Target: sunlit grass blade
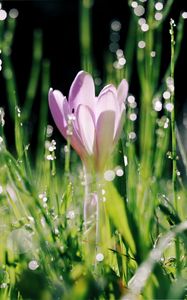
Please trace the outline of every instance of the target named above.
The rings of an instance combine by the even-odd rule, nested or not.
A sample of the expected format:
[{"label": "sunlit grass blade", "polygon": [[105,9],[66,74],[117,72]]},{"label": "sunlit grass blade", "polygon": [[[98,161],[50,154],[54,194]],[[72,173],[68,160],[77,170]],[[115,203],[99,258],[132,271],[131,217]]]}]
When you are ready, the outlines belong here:
[{"label": "sunlit grass blade", "polygon": [[160,262],[161,259],[165,250],[166,250],[170,243],[175,237],[175,236],[180,234],[186,230],[187,230],[187,222],[182,222],[184,223],[181,223],[175,227],[170,231],[163,236],[158,242],[158,243],[150,253],[146,261],[142,263],[138,269],[137,270],[135,274],[129,282],[128,286],[129,288],[129,292],[121,299],[126,300],[133,300],[137,299],[137,297],[141,292],[145,286],[148,279],[151,274],[152,271],[155,264]]},{"label": "sunlit grass blade", "polygon": [[92,73],[93,71],[93,66],[92,47],[92,35],[91,20],[91,16],[92,0],[80,0],[80,40],[81,60],[81,65],[82,69],[88,72]]}]

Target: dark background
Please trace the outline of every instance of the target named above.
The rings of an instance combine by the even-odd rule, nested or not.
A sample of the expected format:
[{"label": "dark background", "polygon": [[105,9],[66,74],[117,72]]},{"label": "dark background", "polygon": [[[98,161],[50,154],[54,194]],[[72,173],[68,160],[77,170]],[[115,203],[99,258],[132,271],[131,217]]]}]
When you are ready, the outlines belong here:
[{"label": "dark background", "polygon": [[[17,8],[19,12],[17,20],[17,26],[13,50],[13,57],[15,68],[20,70],[15,74],[19,77],[17,81],[22,83],[23,89],[26,82],[31,62],[32,40],[33,29],[41,27],[43,34],[44,56],[50,60],[51,64],[51,78],[53,87],[63,90],[66,95],[68,92],[69,86],[76,74],[80,69],[79,29],[79,0],[47,0],[39,1],[35,0],[31,1],[12,1],[4,0],[1,5],[7,10],[13,8]],[[122,49],[124,48],[126,34],[127,34],[130,12],[127,0],[117,0],[113,1],[103,0],[93,0],[92,19],[93,43],[93,52],[97,68],[102,74],[104,58],[104,54],[108,48],[109,44],[110,24],[112,20],[117,19],[122,23],[121,37],[120,41]],[[187,68],[187,24],[185,24],[185,31],[180,58],[177,65],[176,73],[177,75]],[[170,59],[170,37],[168,33],[169,27],[169,19],[166,23],[163,41],[165,45],[163,55],[163,60],[162,67],[164,71],[168,64]],[[187,10],[187,3],[182,3],[186,1],[175,0],[172,9],[170,16],[177,22],[180,12]],[[180,87],[180,102],[184,102],[183,88],[181,84],[182,74],[179,81]],[[178,81],[179,76],[176,76],[176,80]]]}]

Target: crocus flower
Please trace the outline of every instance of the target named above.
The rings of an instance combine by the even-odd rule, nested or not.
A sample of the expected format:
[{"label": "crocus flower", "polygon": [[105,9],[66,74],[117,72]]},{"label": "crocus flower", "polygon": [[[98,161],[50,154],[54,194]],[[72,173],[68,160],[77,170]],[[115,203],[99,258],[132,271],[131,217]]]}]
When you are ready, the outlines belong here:
[{"label": "crocus flower", "polygon": [[106,163],[119,138],[123,124],[125,107],[124,103],[126,99],[128,91],[128,85],[125,79],[122,80],[117,89],[114,85],[110,84],[104,87],[97,98],[95,95],[95,91],[94,82],[92,76],[84,71],[80,71],[75,78],[71,86],[68,99],[59,91],[50,89],[49,94],[49,106],[56,125],[65,139],[69,138],[72,146],[80,156],[86,168],[93,168],[98,173],[104,171]]}]

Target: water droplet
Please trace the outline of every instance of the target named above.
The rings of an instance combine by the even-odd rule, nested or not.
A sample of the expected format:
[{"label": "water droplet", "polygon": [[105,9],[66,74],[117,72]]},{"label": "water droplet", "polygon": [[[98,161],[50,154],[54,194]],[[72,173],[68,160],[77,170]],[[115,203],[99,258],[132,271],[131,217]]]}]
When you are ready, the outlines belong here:
[{"label": "water droplet", "polygon": [[66,216],[67,218],[72,220],[73,219],[75,218],[75,212],[72,210],[70,210],[67,214]]},{"label": "water droplet", "polygon": [[156,51],[151,51],[150,56],[151,54],[151,56],[153,59],[156,55]]},{"label": "water droplet", "polygon": [[104,259],[104,255],[102,253],[98,253],[96,256],[96,260],[99,262],[103,261]]},{"label": "water droplet", "polygon": [[187,19],[187,12],[183,12],[182,14],[182,18],[185,19]]},{"label": "water droplet", "polygon": [[9,11],[9,16],[14,19],[17,18],[19,13],[17,9],[14,8]]},{"label": "water droplet", "polygon": [[136,16],[141,16],[145,13],[145,9],[142,5],[138,5],[138,6],[134,8],[134,12]]},{"label": "water droplet", "polygon": [[158,2],[155,4],[155,8],[157,11],[161,11],[163,8],[163,3],[162,2]]},{"label": "water droplet", "polygon": [[102,83],[102,79],[100,77],[96,77],[94,81],[95,81],[95,85],[100,86]]},{"label": "water droplet", "polygon": [[7,287],[9,285],[6,283],[1,283],[0,286],[1,289],[3,289]]},{"label": "water droplet", "polygon": [[1,9],[0,10],[0,21],[2,21],[6,19],[7,17],[7,12],[5,10]]},{"label": "water droplet", "polygon": [[149,25],[145,23],[141,25],[141,29],[143,32],[147,32],[149,29]]},{"label": "water droplet", "polygon": [[103,188],[101,191],[102,195],[105,195],[106,192]]},{"label": "water droplet", "polygon": [[134,132],[130,132],[129,135],[128,135],[130,140],[134,141],[136,138],[136,133]]},{"label": "water droplet", "polygon": [[116,54],[118,58],[123,57],[124,53],[123,55],[123,50],[121,49],[117,49]]},{"label": "water droplet", "polygon": [[53,126],[49,125],[47,125],[46,134],[46,135],[48,138],[52,136],[53,132]]},{"label": "water droplet", "polygon": [[110,34],[110,38],[111,42],[115,42],[113,43],[119,42],[120,38],[120,36],[118,32],[113,32]]},{"label": "water droplet", "polygon": [[108,170],[106,171],[105,171],[104,175],[104,179],[107,181],[113,181],[115,177],[115,172],[112,170]]},{"label": "water droplet", "polygon": [[66,144],[64,147],[64,152],[67,153],[69,152],[69,148]]},{"label": "water droplet", "polygon": [[57,235],[59,235],[59,231],[58,228],[55,228],[54,230],[54,234]]},{"label": "water droplet", "polygon": [[111,24],[111,29],[114,31],[120,31],[121,27],[121,23],[117,20],[114,20]]},{"label": "water droplet", "polygon": [[135,121],[137,119],[137,115],[135,113],[131,113],[129,116],[129,118],[131,121]]},{"label": "water droplet", "polygon": [[159,98],[155,98],[153,101],[153,104],[154,110],[158,112],[162,110],[162,103]]},{"label": "water droplet", "polygon": [[116,52],[119,47],[119,44],[117,43],[112,42],[111,44],[110,42],[109,49],[110,51],[114,53]]},{"label": "water droplet", "polygon": [[46,193],[47,192],[44,192],[39,194],[39,199],[43,199],[42,200],[45,204],[48,200]]},{"label": "water droplet", "polygon": [[126,155],[125,154],[123,158],[124,160],[124,165],[127,166],[128,164],[128,159]]},{"label": "water droplet", "polygon": [[33,261],[30,261],[28,265],[29,269],[33,271],[37,269],[39,266],[38,262],[35,260],[31,260]]},{"label": "water droplet", "polygon": [[126,59],[124,57],[120,57],[118,61],[121,66],[122,66],[126,64]]},{"label": "water droplet", "polygon": [[163,15],[161,14],[163,13],[157,12],[155,15],[155,20],[159,21],[162,20]]},{"label": "water droplet", "polygon": [[174,107],[173,103],[166,103],[165,106],[166,110],[170,112],[173,112],[171,111],[175,108]]},{"label": "water droplet", "polygon": [[0,124],[3,128],[5,124],[5,118],[4,120],[5,114],[4,110],[1,106],[0,109]]},{"label": "water droplet", "polygon": [[129,95],[127,99],[128,103],[130,103],[131,104],[135,102],[135,97],[132,95],[130,95],[130,97]]},{"label": "water droplet", "polygon": [[142,49],[145,48],[146,44],[145,41],[141,40],[143,41],[139,41],[138,43],[138,47]]},{"label": "water droplet", "polygon": [[55,159],[56,159],[56,157],[50,154],[46,156],[46,159],[52,161]]},{"label": "water droplet", "polygon": [[116,175],[119,177],[121,177],[125,174],[124,173],[123,169],[119,168],[116,170]]},{"label": "water droplet", "polygon": [[146,19],[145,18],[141,18],[138,20],[138,24],[141,26],[146,23]]},{"label": "water droplet", "polygon": [[165,91],[163,94],[163,98],[166,100],[170,99],[171,95],[172,94],[168,91]]},{"label": "water droplet", "polygon": [[131,6],[132,8],[136,8],[138,5],[139,4],[135,1],[132,1]]}]

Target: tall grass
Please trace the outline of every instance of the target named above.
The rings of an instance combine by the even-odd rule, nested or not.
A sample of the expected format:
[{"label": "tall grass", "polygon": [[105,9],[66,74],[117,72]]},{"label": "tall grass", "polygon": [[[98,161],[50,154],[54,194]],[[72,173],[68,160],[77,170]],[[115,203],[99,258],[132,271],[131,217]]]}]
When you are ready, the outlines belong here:
[{"label": "tall grass", "polygon": [[[0,108],[0,294],[0,299],[6,300],[11,299],[101,299],[187,299],[187,266],[186,253],[187,249],[186,222],[187,211],[186,204],[187,191],[178,167],[179,163],[177,149],[179,148],[181,161],[186,171],[186,155],[180,133],[177,129],[175,113],[175,70],[183,36],[184,19],[180,17],[176,26],[172,20],[168,38],[171,37],[171,61],[161,79],[161,61],[164,49],[162,45],[164,25],[169,27],[170,10],[174,0],[168,0],[164,6],[161,19],[156,20],[154,1],[140,4],[145,8],[147,30],[143,25],[129,2],[131,13],[127,38],[121,56],[111,53],[107,54],[103,84],[110,82],[117,84],[124,76],[129,80],[130,92],[126,104],[126,116],[121,140],[108,166],[115,174],[115,179],[109,183],[103,178],[103,197],[105,198],[107,223],[110,228],[110,236],[106,238],[107,249],[103,260],[97,264],[97,269],[90,261],[83,229],[83,205],[85,180],[79,158],[70,147],[69,140],[65,146],[53,140],[53,128],[48,123],[48,107],[47,96],[50,84],[50,62],[43,59],[42,40],[42,31],[35,31],[33,38],[33,53],[32,64],[23,106],[21,108],[17,89],[16,76],[12,62],[11,50],[17,21],[8,17],[5,21],[0,21],[0,45],[2,61],[2,71],[7,103],[6,109]],[[92,1],[82,0],[80,4],[80,44],[82,68],[97,77],[92,48],[93,42],[91,24]],[[38,128],[31,132],[26,125],[27,121],[32,120],[32,109],[38,88],[40,92],[40,108]],[[6,114],[13,120],[15,139],[12,143],[12,150],[8,149],[4,129],[7,124]],[[138,103],[131,93],[132,85],[133,65],[137,66],[139,93]],[[31,134],[36,136],[36,155],[30,149]],[[120,64],[120,57],[125,58],[127,64]],[[117,176],[119,169],[122,176]]]}]

